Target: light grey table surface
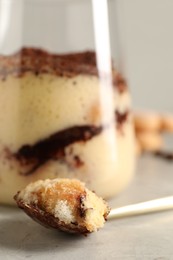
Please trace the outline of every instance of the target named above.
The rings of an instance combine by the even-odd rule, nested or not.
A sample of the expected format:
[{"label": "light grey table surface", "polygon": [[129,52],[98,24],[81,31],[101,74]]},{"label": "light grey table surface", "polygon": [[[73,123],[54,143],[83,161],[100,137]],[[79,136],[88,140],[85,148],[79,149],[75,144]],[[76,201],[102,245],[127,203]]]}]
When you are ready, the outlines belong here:
[{"label": "light grey table surface", "polygon": [[[0,206],[0,260],[31,259],[39,259],[43,260],[52,259],[58,259],[62,260],[71,259],[100,259],[131,260],[136,259],[143,260],[147,259],[158,260],[164,260],[173,259],[173,211],[169,211],[155,214],[133,217],[110,221],[106,223],[105,227],[96,233],[92,234],[87,237],[70,235],[46,229],[33,221],[18,209]],[[121,194],[116,198],[110,202],[110,206],[117,207],[169,195],[173,195],[173,162],[168,162],[150,155],[145,155],[139,159],[135,178],[129,187]]]}]

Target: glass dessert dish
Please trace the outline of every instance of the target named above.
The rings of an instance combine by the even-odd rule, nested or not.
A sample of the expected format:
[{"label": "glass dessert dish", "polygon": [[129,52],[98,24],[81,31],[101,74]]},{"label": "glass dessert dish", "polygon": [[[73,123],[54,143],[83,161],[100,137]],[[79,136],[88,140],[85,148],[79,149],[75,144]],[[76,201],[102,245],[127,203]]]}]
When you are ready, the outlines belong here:
[{"label": "glass dessert dish", "polygon": [[1,106],[0,115],[0,203],[12,204],[14,194],[33,181],[50,178],[75,178],[81,180],[92,190],[102,197],[107,198],[114,196],[125,188],[133,177],[135,161],[135,149],[133,125],[131,109],[131,100],[126,81],[116,65],[115,56],[109,36],[108,10],[107,1],[103,0],[84,1],[40,0],[12,1],[0,1],[0,102]]}]

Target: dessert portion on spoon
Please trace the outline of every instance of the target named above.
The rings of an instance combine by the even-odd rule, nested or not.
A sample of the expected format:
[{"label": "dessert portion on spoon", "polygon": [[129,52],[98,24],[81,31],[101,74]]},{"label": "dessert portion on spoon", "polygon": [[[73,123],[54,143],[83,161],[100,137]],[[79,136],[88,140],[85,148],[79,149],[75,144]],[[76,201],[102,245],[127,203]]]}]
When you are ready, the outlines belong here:
[{"label": "dessert portion on spoon", "polygon": [[103,226],[110,211],[110,209],[107,204],[103,199],[99,197],[93,192],[87,189],[84,184],[78,180],[74,179],[61,179],[57,178],[52,180],[49,179],[45,180],[40,180],[30,184],[24,189],[17,193],[14,197],[18,206],[25,211],[26,215],[27,214],[36,221],[45,226],[50,227],[64,231],[72,233],[76,233],[85,234],[90,233],[96,231]]}]

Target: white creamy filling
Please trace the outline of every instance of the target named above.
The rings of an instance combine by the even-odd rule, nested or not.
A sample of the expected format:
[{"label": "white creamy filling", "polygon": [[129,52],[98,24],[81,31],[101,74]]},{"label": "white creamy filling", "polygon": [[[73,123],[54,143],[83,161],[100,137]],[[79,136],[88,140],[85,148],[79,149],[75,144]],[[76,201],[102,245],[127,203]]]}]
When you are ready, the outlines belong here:
[{"label": "white creamy filling", "polygon": [[[118,193],[125,188],[131,179],[134,173],[135,159],[134,133],[131,124],[127,124],[124,130],[124,134],[122,135],[115,134],[115,138],[117,141],[115,147],[112,142],[112,152],[110,148],[110,143],[107,143],[107,137],[110,137],[112,130],[108,129],[100,134],[101,135],[95,137],[85,144],[81,143],[76,143],[67,148],[73,150],[73,154],[69,154],[67,162],[65,161],[51,160],[46,164],[41,167],[35,172],[32,174],[27,176],[23,176],[19,174],[20,169],[18,165],[13,164],[7,159],[8,161],[0,160],[0,203],[14,203],[13,197],[16,192],[24,188],[29,183],[41,179],[46,179],[48,178],[53,179],[58,177],[61,178],[76,178],[86,183],[89,188],[104,198],[110,197]],[[80,155],[81,160],[84,161],[84,165],[78,168],[74,168],[72,162],[73,155]]]},{"label": "white creamy filling", "polygon": [[16,150],[24,144],[33,144],[40,140],[45,138],[56,132],[75,126],[86,125],[104,125],[111,122],[113,119],[114,108],[112,108],[112,115],[110,112],[104,120],[107,122],[103,121],[102,111],[103,101],[101,101],[100,92],[100,86],[99,79],[95,76],[78,76],[71,78],[58,77],[53,75],[44,74],[37,77],[29,73],[19,79],[8,75],[6,80],[0,82],[0,112],[0,120],[1,124],[0,129],[0,137],[4,144],[11,147]]},{"label": "white creamy filling", "polygon": [[[81,142],[75,143],[66,148],[67,157],[65,161],[51,160],[32,174],[27,176],[20,175],[20,166],[7,156],[3,157],[4,148],[8,148],[10,151],[15,152],[24,145],[29,144],[33,144],[61,130],[78,125],[110,125],[114,115],[115,108],[122,110],[129,107],[129,93],[115,94],[114,105],[111,112],[103,121],[100,97],[100,88],[99,79],[95,76],[91,76],[85,75],[72,78],[64,78],[46,74],[37,77],[29,73],[20,78],[8,76],[6,80],[0,82],[0,151],[1,155],[0,162],[0,202],[11,203],[16,192],[24,187],[30,182],[40,179],[60,177],[73,178],[78,178],[86,183],[93,190],[103,197],[108,197],[113,195],[121,190],[131,178],[134,164],[134,156],[133,152],[134,144],[132,124],[130,121],[124,123],[122,136],[117,132],[113,124],[101,133],[85,143]],[[85,165],[78,168],[73,167],[73,155],[78,154]],[[70,149],[73,151],[71,155]]]},{"label": "white creamy filling", "polygon": [[66,224],[71,224],[71,222],[75,222],[76,220],[69,205],[68,206],[68,202],[65,200],[59,200],[61,201],[57,201],[55,208],[54,210],[53,208],[54,216],[57,218],[61,221],[62,221]]},{"label": "white creamy filling", "polygon": [[[120,111],[129,108],[129,96],[128,92],[117,94],[113,97],[115,105],[110,112],[103,121],[102,111],[104,104],[101,95],[99,79],[95,76],[77,76],[73,78],[65,78],[44,74],[38,77],[28,73],[24,77],[18,78],[8,76],[6,80],[0,82],[0,112],[0,120],[1,124],[0,129],[0,138],[5,145],[9,146],[15,151],[25,144],[33,144],[40,140],[45,138],[56,132],[75,126],[86,125],[106,125],[112,121],[115,108],[120,109]],[[109,92],[107,96],[111,96]],[[108,102],[105,97],[106,102]]]}]

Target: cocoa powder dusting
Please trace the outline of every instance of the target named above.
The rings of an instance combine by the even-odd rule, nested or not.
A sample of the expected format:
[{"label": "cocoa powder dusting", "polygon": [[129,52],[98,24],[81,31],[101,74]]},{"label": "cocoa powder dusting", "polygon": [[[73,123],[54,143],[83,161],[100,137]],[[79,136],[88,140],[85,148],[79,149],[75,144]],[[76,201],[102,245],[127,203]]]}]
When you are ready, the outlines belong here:
[{"label": "cocoa powder dusting", "polygon": [[[0,55],[0,76],[1,80],[5,80],[10,75],[17,77],[21,77],[29,72],[34,74],[36,76],[45,73],[49,74],[53,74],[62,77],[74,77],[78,75],[91,75],[98,76],[98,71],[96,61],[96,53],[93,51],[87,51],[74,53],[64,54],[54,54],[38,48],[31,48],[25,47],[17,52],[11,55]],[[112,81],[114,86],[118,89],[119,93],[121,93],[126,90],[127,90],[127,86],[125,81],[123,77],[113,68],[113,77]]]}]

